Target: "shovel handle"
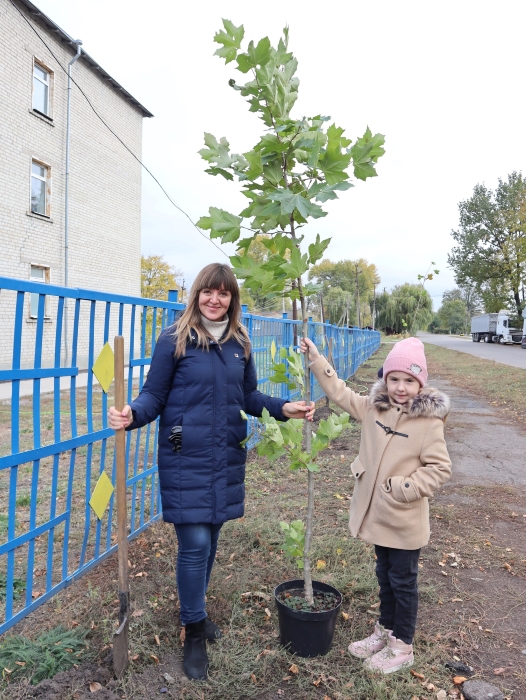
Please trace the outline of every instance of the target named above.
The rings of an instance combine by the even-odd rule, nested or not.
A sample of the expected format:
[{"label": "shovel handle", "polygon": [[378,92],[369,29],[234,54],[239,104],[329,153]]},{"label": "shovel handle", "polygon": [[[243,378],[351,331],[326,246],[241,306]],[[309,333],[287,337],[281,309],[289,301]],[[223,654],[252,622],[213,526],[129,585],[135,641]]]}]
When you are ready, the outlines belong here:
[{"label": "shovel handle", "polygon": [[[125,429],[116,430],[115,439],[116,463],[116,485],[117,519],[118,563],[119,592],[127,594],[129,589],[128,584],[128,550],[127,527],[126,475],[125,452]],[[122,411],[125,405],[124,398],[124,337],[115,335],[114,342],[114,349],[115,401],[115,406],[118,411]]]}]

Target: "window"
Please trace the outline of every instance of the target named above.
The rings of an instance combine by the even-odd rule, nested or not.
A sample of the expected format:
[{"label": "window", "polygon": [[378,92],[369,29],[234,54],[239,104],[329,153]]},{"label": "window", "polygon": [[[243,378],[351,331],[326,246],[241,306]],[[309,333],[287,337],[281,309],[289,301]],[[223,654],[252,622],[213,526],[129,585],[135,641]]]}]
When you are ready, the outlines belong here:
[{"label": "window", "polygon": [[50,168],[42,163],[33,160],[31,167],[31,212],[40,215],[50,217]]},{"label": "window", "polygon": [[33,63],[33,88],[32,109],[48,117],[51,117],[51,107],[50,92],[52,77],[52,73],[36,62]]},{"label": "window", "polygon": [[[48,283],[49,285],[50,277],[50,268],[42,265],[30,265],[30,280],[35,282]],[[30,296],[30,318],[37,318],[38,314],[39,294],[33,292]],[[49,317],[48,310],[48,299],[46,296],[45,304],[44,317]]]}]

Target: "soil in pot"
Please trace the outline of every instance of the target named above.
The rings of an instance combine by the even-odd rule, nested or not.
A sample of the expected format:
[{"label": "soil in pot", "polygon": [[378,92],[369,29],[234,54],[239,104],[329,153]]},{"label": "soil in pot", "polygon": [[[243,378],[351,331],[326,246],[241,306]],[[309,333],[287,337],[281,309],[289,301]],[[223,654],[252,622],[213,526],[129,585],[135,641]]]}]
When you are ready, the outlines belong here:
[{"label": "soil in pot", "polygon": [[331,610],[337,607],[341,601],[341,597],[337,594],[330,591],[314,591],[314,601],[312,605],[308,603],[305,597],[303,589],[298,589],[285,590],[278,594],[277,599],[286,606],[293,610],[309,612],[323,612]]}]

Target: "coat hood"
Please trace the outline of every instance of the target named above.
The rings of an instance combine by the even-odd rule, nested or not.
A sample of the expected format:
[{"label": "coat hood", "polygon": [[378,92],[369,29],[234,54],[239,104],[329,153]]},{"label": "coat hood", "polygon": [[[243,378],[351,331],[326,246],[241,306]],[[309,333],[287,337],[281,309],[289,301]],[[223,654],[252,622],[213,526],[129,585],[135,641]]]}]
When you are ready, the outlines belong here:
[{"label": "coat hood", "polygon": [[[413,418],[421,417],[434,418],[445,420],[450,411],[450,399],[445,393],[433,387],[425,386],[412,401],[408,409],[408,417]],[[369,397],[371,404],[377,409],[383,411],[389,410],[393,405],[390,400],[388,394],[387,386],[384,380],[379,380],[372,387]]]}]

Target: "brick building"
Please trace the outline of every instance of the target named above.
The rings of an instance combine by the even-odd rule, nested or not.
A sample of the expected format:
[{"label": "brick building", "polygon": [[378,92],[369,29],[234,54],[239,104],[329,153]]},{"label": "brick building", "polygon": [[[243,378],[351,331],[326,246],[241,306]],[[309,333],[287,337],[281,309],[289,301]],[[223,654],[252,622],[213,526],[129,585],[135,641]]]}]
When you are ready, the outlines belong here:
[{"label": "brick building", "polygon": [[[2,192],[0,211],[0,275],[61,285],[70,286],[140,296],[140,238],[141,166],[103,123],[94,109],[140,160],[142,147],[142,120],[152,115],[81,48],[80,56],[71,68],[72,77],[71,102],[67,254],[65,236],[65,195],[68,65],[78,51],[75,41],[28,0],[0,0],[0,84],[2,88],[2,110],[0,116],[0,188]],[[5,290],[0,295],[0,367],[8,365],[12,350],[12,301]],[[37,296],[26,294],[24,337],[30,340],[34,332]],[[49,309],[44,336],[44,357],[51,356],[54,340],[53,309]],[[82,89],[93,106],[93,110],[77,86]],[[24,354],[33,352],[28,341]]]}]

